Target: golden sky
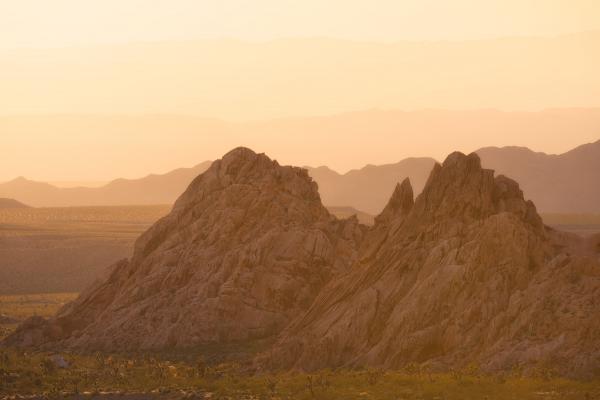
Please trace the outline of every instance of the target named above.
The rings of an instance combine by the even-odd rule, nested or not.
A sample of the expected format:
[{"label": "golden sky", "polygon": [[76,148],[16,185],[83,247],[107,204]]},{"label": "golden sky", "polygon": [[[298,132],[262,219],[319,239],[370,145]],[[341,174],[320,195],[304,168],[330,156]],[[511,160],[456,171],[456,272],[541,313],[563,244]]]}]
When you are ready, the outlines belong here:
[{"label": "golden sky", "polygon": [[249,40],[259,40],[290,37],[329,37],[364,40],[458,40],[520,35],[550,35],[600,29],[600,2],[596,0],[217,0],[0,0],[0,48],[62,46],[81,44],[165,40],[182,40],[206,38],[235,38]]},{"label": "golden sky", "polygon": [[[243,144],[295,165],[327,165],[340,171],[372,164],[395,162],[408,156],[430,156],[440,159],[453,150],[472,151],[483,146],[521,145],[557,154],[579,144],[600,139],[600,122],[596,108],[600,107],[600,2],[596,0],[185,0],[0,0],[0,158],[0,182],[20,176],[49,181],[101,181],[119,177],[137,177],[217,158],[233,147]],[[363,110],[393,110],[385,114],[351,114]],[[564,108],[569,116],[558,118],[549,108]],[[452,118],[431,109],[454,111]]]},{"label": "golden sky", "polygon": [[538,112],[503,112],[491,110],[457,111],[370,111],[342,114],[325,117],[291,118],[245,123],[230,123],[217,120],[182,116],[45,116],[0,117],[0,132],[14,133],[3,137],[0,161],[0,182],[21,176],[44,181],[103,181],[118,177],[135,178],[152,173],[163,173],[179,167],[190,167],[204,161],[219,158],[234,147],[247,146],[258,152],[263,152],[283,164],[302,166],[328,166],[340,172],[370,164],[395,163],[406,157],[431,156],[441,161],[452,151],[472,152],[483,146],[516,145],[550,153],[562,153],[582,144],[600,140],[600,109],[563,109]]}]

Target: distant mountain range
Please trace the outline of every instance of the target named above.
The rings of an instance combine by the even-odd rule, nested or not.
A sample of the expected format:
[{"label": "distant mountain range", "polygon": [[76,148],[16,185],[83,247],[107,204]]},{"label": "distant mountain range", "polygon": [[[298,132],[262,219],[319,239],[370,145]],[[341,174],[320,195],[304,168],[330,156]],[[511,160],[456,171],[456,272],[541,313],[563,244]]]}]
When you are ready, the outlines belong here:
[{"label": "distant mountain range", "polygon": [[320,193],[323,203],[327,206],[350,206],[374,215],[378,214],[382,210],[393,191],[396,184],[409,176],[417,194],[420,193],[435,162],[434,158],[408,158],[397,163],[377,166],[373,165],[368,165],[360,169],[350,171],[344,174],[340,174],[324,166],[316,168],[307,167],[309,173],[318,184]]},{"label": "distant mountain range", "polygon": [[[533,200],[540,212],[569,213],[600,213],[600,141],[582,145],[564,154],[556,155],[535,152],[524,147],[489,147],[478,150],[483,166],[495,170],[497,175],[501,174],[513,177],[519,183],[527,198]],[[150,175],[144,178],[131,180],[117,179],[99,188],[63,188],[19,178],[0,185],[0,196],[13,198],[33,206],[58,206],[171,204],[185,189],[193,179],[212,165],[209,160],[190,168],[181,168],[162,175]],[[323,203],[329,207],[351,207],[364,212],[375,215],[382,210],[393,191],[396,184],[409,176],[416,194],[420,193],[435,162],[434,158],[407,158],[394,164],[370,165],[341,174],[325,166],[316,168],[306,167],[313,178],[318,184]]]},{"label": "distant mountain range", "polygon": [[4,209],[11,208],[11,209],[18,208],[28,208],[30,207],[20,202],[13,199],[7,198],[0,198],[0,209]]},{"label": "distant mountain range", "polygon": [[84,187],[66,188],[60,188],[47,183],[32,181],[21,177],[0,185],[0,196],[4,196],[14,198],[36,207],[88,206],[109,205],[135,205],[170,204],[184,191],[194,177],[203,172],[211,165],[211,161],[205,161],[191,168],[180,168],[161,175],[152,174],[140,179],[116,179],[103,186],[95,188]]},{"label": "distant mountain range", "polygon": [[[585,144],[563,154],[555,155],[536,152],[524,147],[487,147],[477,151],[484,167],[495,170],[496,174],[510,176],[518,182],[526,197],[534,202],[540,212],[551,213],[600,213],[600,140],[593,143]],[[406,177],[410,177],[415,193],[420,193],[435,162],[433,158],[409,158],[395,164],[376,166],[370,165],[358,170],[354,170],[342,175],[326,167],[310,168],[309,173],[319,184],[321,196],[325,205],[347,205],[374,215],[380,213],[393,191],[395,184]]]},{"label": "distant mountain range", "polygon": [[[319,166],[326,165],[335,170],[343,172],[369,164],[390,164],[407,158],[426,156],[441,159],[451,150],[469,152],[498,143],[523,146],[552,153],[559,153],[600,138],[600,108],[561,108],[536,111],[503,111],[490,109],[452,110],[427,109],[410,111],[372,109],[338,114],[238,122],[209,119],[196,116],[155,114],[145,115],[24,115],[0,116],[0,141],[3,153],[0,159],[0,183],[20,175],[28,177],[51,175],[53,181],[102,180],[124,176],[141,177],[153,171],[165,172],[178,167],[194,165],[203,160],[210,160],[232,147],[242,144],[271,154],[282,164]],[[101,183],[91,181],[80,186],[99,187]],[[74,187],[74,182],[64,183],[55,186]],[[22,157],[25,148],[28,157]]]},{"label": "distant mountain range", "polygon": [[539,210],[546,212],[584,213],[600,213],[600,140],[594,143],[586,144],[559,155],[551,155],[543,153],[537,153],[527,148],[520,147],[484,148],[478,151],[484,167],[492,169],[499,173],[509,176],[518,181],[527,198],[533,200]]}]

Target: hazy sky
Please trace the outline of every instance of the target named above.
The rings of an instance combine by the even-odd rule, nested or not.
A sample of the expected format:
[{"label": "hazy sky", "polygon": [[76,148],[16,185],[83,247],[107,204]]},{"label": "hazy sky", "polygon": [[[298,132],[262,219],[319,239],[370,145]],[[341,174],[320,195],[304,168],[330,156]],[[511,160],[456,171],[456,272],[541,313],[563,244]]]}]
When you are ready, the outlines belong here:
[{"label": "hazy sky", "polygon": [[518,145],[549,153],[562,153],[584,143],[600,140],[600,109],[564,109],[539,112],[518,112],[510,113],[488,110],[459,112],[447,111],[371,111],[342,114],[328,117],[294,118],[248,123],[232,123],[185,116],[105,117],[92,116],[0,117],[0,132],[14,132],[3,137],[0,161],[0,182],[20,176],[43,181],[111,180],[117,177],[136,178],[152,173],[163,173],[179,167],[190,167],[203,161],[219,158],[234,147],[245,146],[266,154],[284,164],[317,166],[326,165],[340,172],[370,164],[393,163],[407,157],[430,156],[442,161],[451,151],[471,152],[485,146]]},{"label": "hazy sky", "polygon": [[[557,120],[553,113],[505,118],[478,112],[452,117],[406,117],[349,118],[343,113],[364,110],[468,110],[539,111],[549,108],[600,108],[600,0],[103,0],[0,0],[0,118],[0,150],[0,182],[19,176],[48,181],[93,181],[124,177],[137,177],[217,158],[233,147],[245,144],[290,164],[328,165],[342,172],[369,163],[392,163],[409,156],[432,156],[442,160],[451,150],[471,151],[486,145],[523,145],[554,154],[600,138],[598,110]],[[236,128],[210,118],[233,122]],[[121,116],[138,116],[132,122]],[[512,39],[480,40],[508,36]],[[302,119],[329,115],[333,118]],[[327,40],[323,37],[354,40]]]},{"label": "hazy sky", "polygon": [[410,39],[443,40],[472,39],[513,35],[550,35],[587,30],[600,29],[600,1],[596,0],[217,0],[0,0],[0,48],[62,46],[80,44],[126,42],[135,41],[226,37],[255,40],[289,37],[321,36],[365,40],[389,40]]}]

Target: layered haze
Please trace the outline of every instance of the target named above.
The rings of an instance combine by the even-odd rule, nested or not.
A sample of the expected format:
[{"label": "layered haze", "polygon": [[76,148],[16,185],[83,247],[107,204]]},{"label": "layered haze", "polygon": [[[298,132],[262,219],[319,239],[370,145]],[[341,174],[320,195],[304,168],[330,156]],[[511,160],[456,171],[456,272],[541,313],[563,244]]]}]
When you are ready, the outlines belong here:
[{"label": "layered haze", "polygon": [[217,2],[182,0],[145,2],[138,0],[87,2],[59,0],[48,3],[28,1],[1,3],[0,92],[0,183],[21,176],[44,182],[62,182],[58,186],[76,186],[76,182],[107,182],[116,177],[137,178],[149,172],[160,173],[214,159],[233,147],[243,145],[264,151],[286,164],[327,166],[342,172],[368,164],[392,163],[407,157],[432,157],[439,160],[455,149],[468,152],[487,146],[524,146],[549,153],[562,153],[580,144],[596,140],[599,132],[600,82],[600,6],[593,0],[516,1],[433,0],[327,1],[226,0]]},{"label": "layered haze", "polygon": [[162,173],[217,157],[233,147],[243,145],[264,151],[286,164],[326,165],[342,173],[366,164],[392,163],[407,157],[432,157],[439,160],[455,149],[468,152],[487,146],[524,146],[549,153],[562,153],[582,143],[595,141],[599,132],[600,82],[600,5],[593,0],[518,1],[433,0],[329,1],[225,0],[218,2],[183,0],[108,0],[100,2],[22,0],[18,2],[0,2],[0,146],[0,183],[21,176],[45,182],[62,182],[59,186],[76,186],[76,182],[108,182],[115,177],[136,178],[149,172]]},{"label": "layered haze", "polygon": [[[525,147],[488,147],[477,150],[483,165],[495,171],[496,175],[513,176],[520,184],[527,199],[533,200],[540,211],[547,213],[600,213],[600,139],[592,143],[584,144],[561,154],[549,154],[534,151]],[[146,205],[161,204],[172,204],[194,178],[210,167],[211,161],[205,161],[191,168],[180,168],[162,175],[153,174],[139,179],[116,179],[103,186],[60,188],[47,183],[31,181],[21,177],[5,183],[0,183],[0,196],[19,199],[31,205],[41,207]],[[426,157],[410,157],[390,164],[370,165],[341,174],[325,166],[305,168],[318,186],[319,193],[324,205],[335,208],[340,215],[361,215],[361,211],[375,215],[380,213],[398,183],[409,177],[416,193],[420,193],[436,160]]]},{"label": "layered haze", "polygon": [[306,165],[314,167],[325,166],[342,173],[368,165],[391,164],[408,157],[431,157],[439,160],[455,148],[468,153],[487,146],[521,146],[551,154],[563,153],[583,144],[597,141],[600,136],[600,109],[576,109],[546,109],[540,112],[483,110],[459,111],[427,110],[410,112],[395,110],[374,110],[317,117],[301,117],[237,123],[191,116],[163,115],[116,116],[85,115],[27,116],[0,117],[0,131],[3,153],[0,159],[0,183],[22,176],[31,180],[47,182],[64,181],[110,181],[118,177],[136,179],[151,173],[161,174],[183,167],[190,167],[207,160],[213,160],[234,146],[244,145],[272,155],[282,164]]},{"label": "layered haze", "polygon": [[0,51],[0,62],[2,66],[0,107],[2,114],[63,113],[143,114],[148,113],[190,114],[238,121],[295,116],[322,115],[378,107],[410,110],[426,108],[453,109],[496,108],[507,110],[538,110],[550,107],[599,107],[600,78],[596,72],[600,67],[600,30],[552,37],[519,37],[458,41],[417,41],[371,42],[334,39],[281,39],[258,42],[224,39],[119,44],[40,49],[11,49]]},{"label": "layered haze", "polygon": [[3,34],[0,38],[0,47],[58,47],[99,43],[114,43],[176,39],[188,40],[200,38],[231,37],[253,40],[265,40],[284,37],[331,37],[359,40],[393,41],[402,39],[419,40],[458,40],[510,36],[554,35],[600,28],[600,7],[596,0],[490,0],[483,2],[476,0],[380,0],[373,2],[362,0],[306,0],[301,2],[293,0],[222,0],[218,2],[203,0],[107,0],[100,2],[82,2],[78,0],[55,0],[51,2],[42,2],[35,0],[22,0],[17,2],[1,2],[2,10]]}]

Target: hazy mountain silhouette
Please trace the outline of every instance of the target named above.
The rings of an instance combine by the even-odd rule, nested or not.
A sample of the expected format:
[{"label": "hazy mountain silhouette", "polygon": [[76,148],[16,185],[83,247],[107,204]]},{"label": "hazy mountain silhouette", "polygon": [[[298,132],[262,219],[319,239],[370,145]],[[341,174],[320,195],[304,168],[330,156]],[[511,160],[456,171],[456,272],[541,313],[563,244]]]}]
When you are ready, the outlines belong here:
[{"label": "hazy mountain silhouette", "polygon": [[376,166],[368,165],[360,169],[350,171],[345,174],[340,174],[326,167],[308,168],[309,173],[318,184],[320,193],[323,203],[327,206],[338,206],[347,205],[368,213],[375,214],[379,213],[391,195],[397,183],[408,177],[414,182],[415,190],[420,193],[435,162],[433,158],[409,158],[394,164]]},{"label": "hazy mountain silhouette", "polygon": [[[540,212],[549,213],[600,213],[600,140],[558,155],[539,153],[523,147],[488,147],[477,150],[485,167],[514,178],[521,186],[526,198],[535,202]],[[181,168],[162,175],[150,175],[141,179],[118,179],[98,188],[59,188],[48,184],[20,178],[0,185],[0,196],[17,199],[33,206],[58,206],[171,204],[197,175],[206,170],[211,165],[208,161],[191,168]],[[434,158],[408,158],[393,164],[370,165],[341,174],[325,166],[315,168],[307,167],[310,175],[317,182],[323,203],[328,207],[351,207],[374,216],[382,210],[398,182],[410,177],[416,195],[420,193],[435,162]]]},{"label": "hazy mountain silhouette", "polygon": [[519,183],[526,197],[534,201],[539,210],[546,212],[579,213],[600,213],[600,140],[594,143],[585,144],[565,153],[557,155],[535,152],[527,148],[519,147],[494,147],[484,148],[477,151],[485,168],[495,169],[496,173],[510,176]]},{"label": "hazy mountain silhouette", "polygon": [[95,188],[78,187],[74,188],[60,188],[46,183],[31,181],[21,177],[0,185],[0,195],[17,198],[31,205],[42,207],[112,205],[131,205],[172,204],[196,176],[203,172],[212,164],[209,160],[190,168],[181,168],[162,175],[152,174],[140,179],[117,179],[101,187]]},{"label": "hazy mountain silhouette", "polygon": [[[288,164],[317,166],[324,165],[341,172],[371,164],[390,164],[406,158],[427,156],[439,159],[445,156],[448,150],[456,148],[468,152],[491,145],[520,145],[535,149],[547,149],[558,152],[598,139],[600,123],[600,108],[563,108],[538,111],[503,111],[487,109],[463,110],[423,110],[411,111],[374,109],[333,115],[297,117],[237,123],[184,115],[21,115],[0,117],[1,138],[14,138],[3,142],[3,156],[0,160],[0,182],[7,181],[19,175],[35,176],[43,171],[32,168],[30,160],[35,159],[37,165],[52,165],[51,173],[56,181],[89,179],[89,174],[101,169],[108,178],[143,175],[158,168],[162,171],[211,159],[240,143],[269,152],[281,162]],[[110,148],[111,159],[108,163],[105,153],[87,150],[93,146]],[[81,149],[65,152],[64,142]],[[565,147],[548,146],[556,142],[571,143]],[[23,148],[28,148],[29,158],[20,157]],[[161,154],[155,162],[151,154]],[[69,176],[61,176],[62,171],[69,171]],[[48,141],[51,132],[54,140]],[[165,152],[165,142],[170,144]]]},{"label": "hazy mountain silhouette", "polygon": [[18,201],[13,199],[7,198],[0,198],[0,209],[15,208],[29,208],[29,206]]},{"label": "hazy mountain silhouette", "polygon": [[[600,213],[600,140],[593,143],[585,144],[565,153],[557,155],[535,152],[525,147],[490,147],[477,150],[484,167],[495,170],[496,174],[510,176],[519,183],[527,199],[534,201],[539,211],[547,213]],[[415,193],[420,193],[435,160],[428,158],[407,159],[395,164],[376,166],[370,165],[358,170],[354,170],[342,175],[325,167],[309,168],[309,172],[318,183],[323,201],[325,205],[347,205],[372,214],[381,212],[393,190],[396,183],[407,177],[411,179]]]}]

